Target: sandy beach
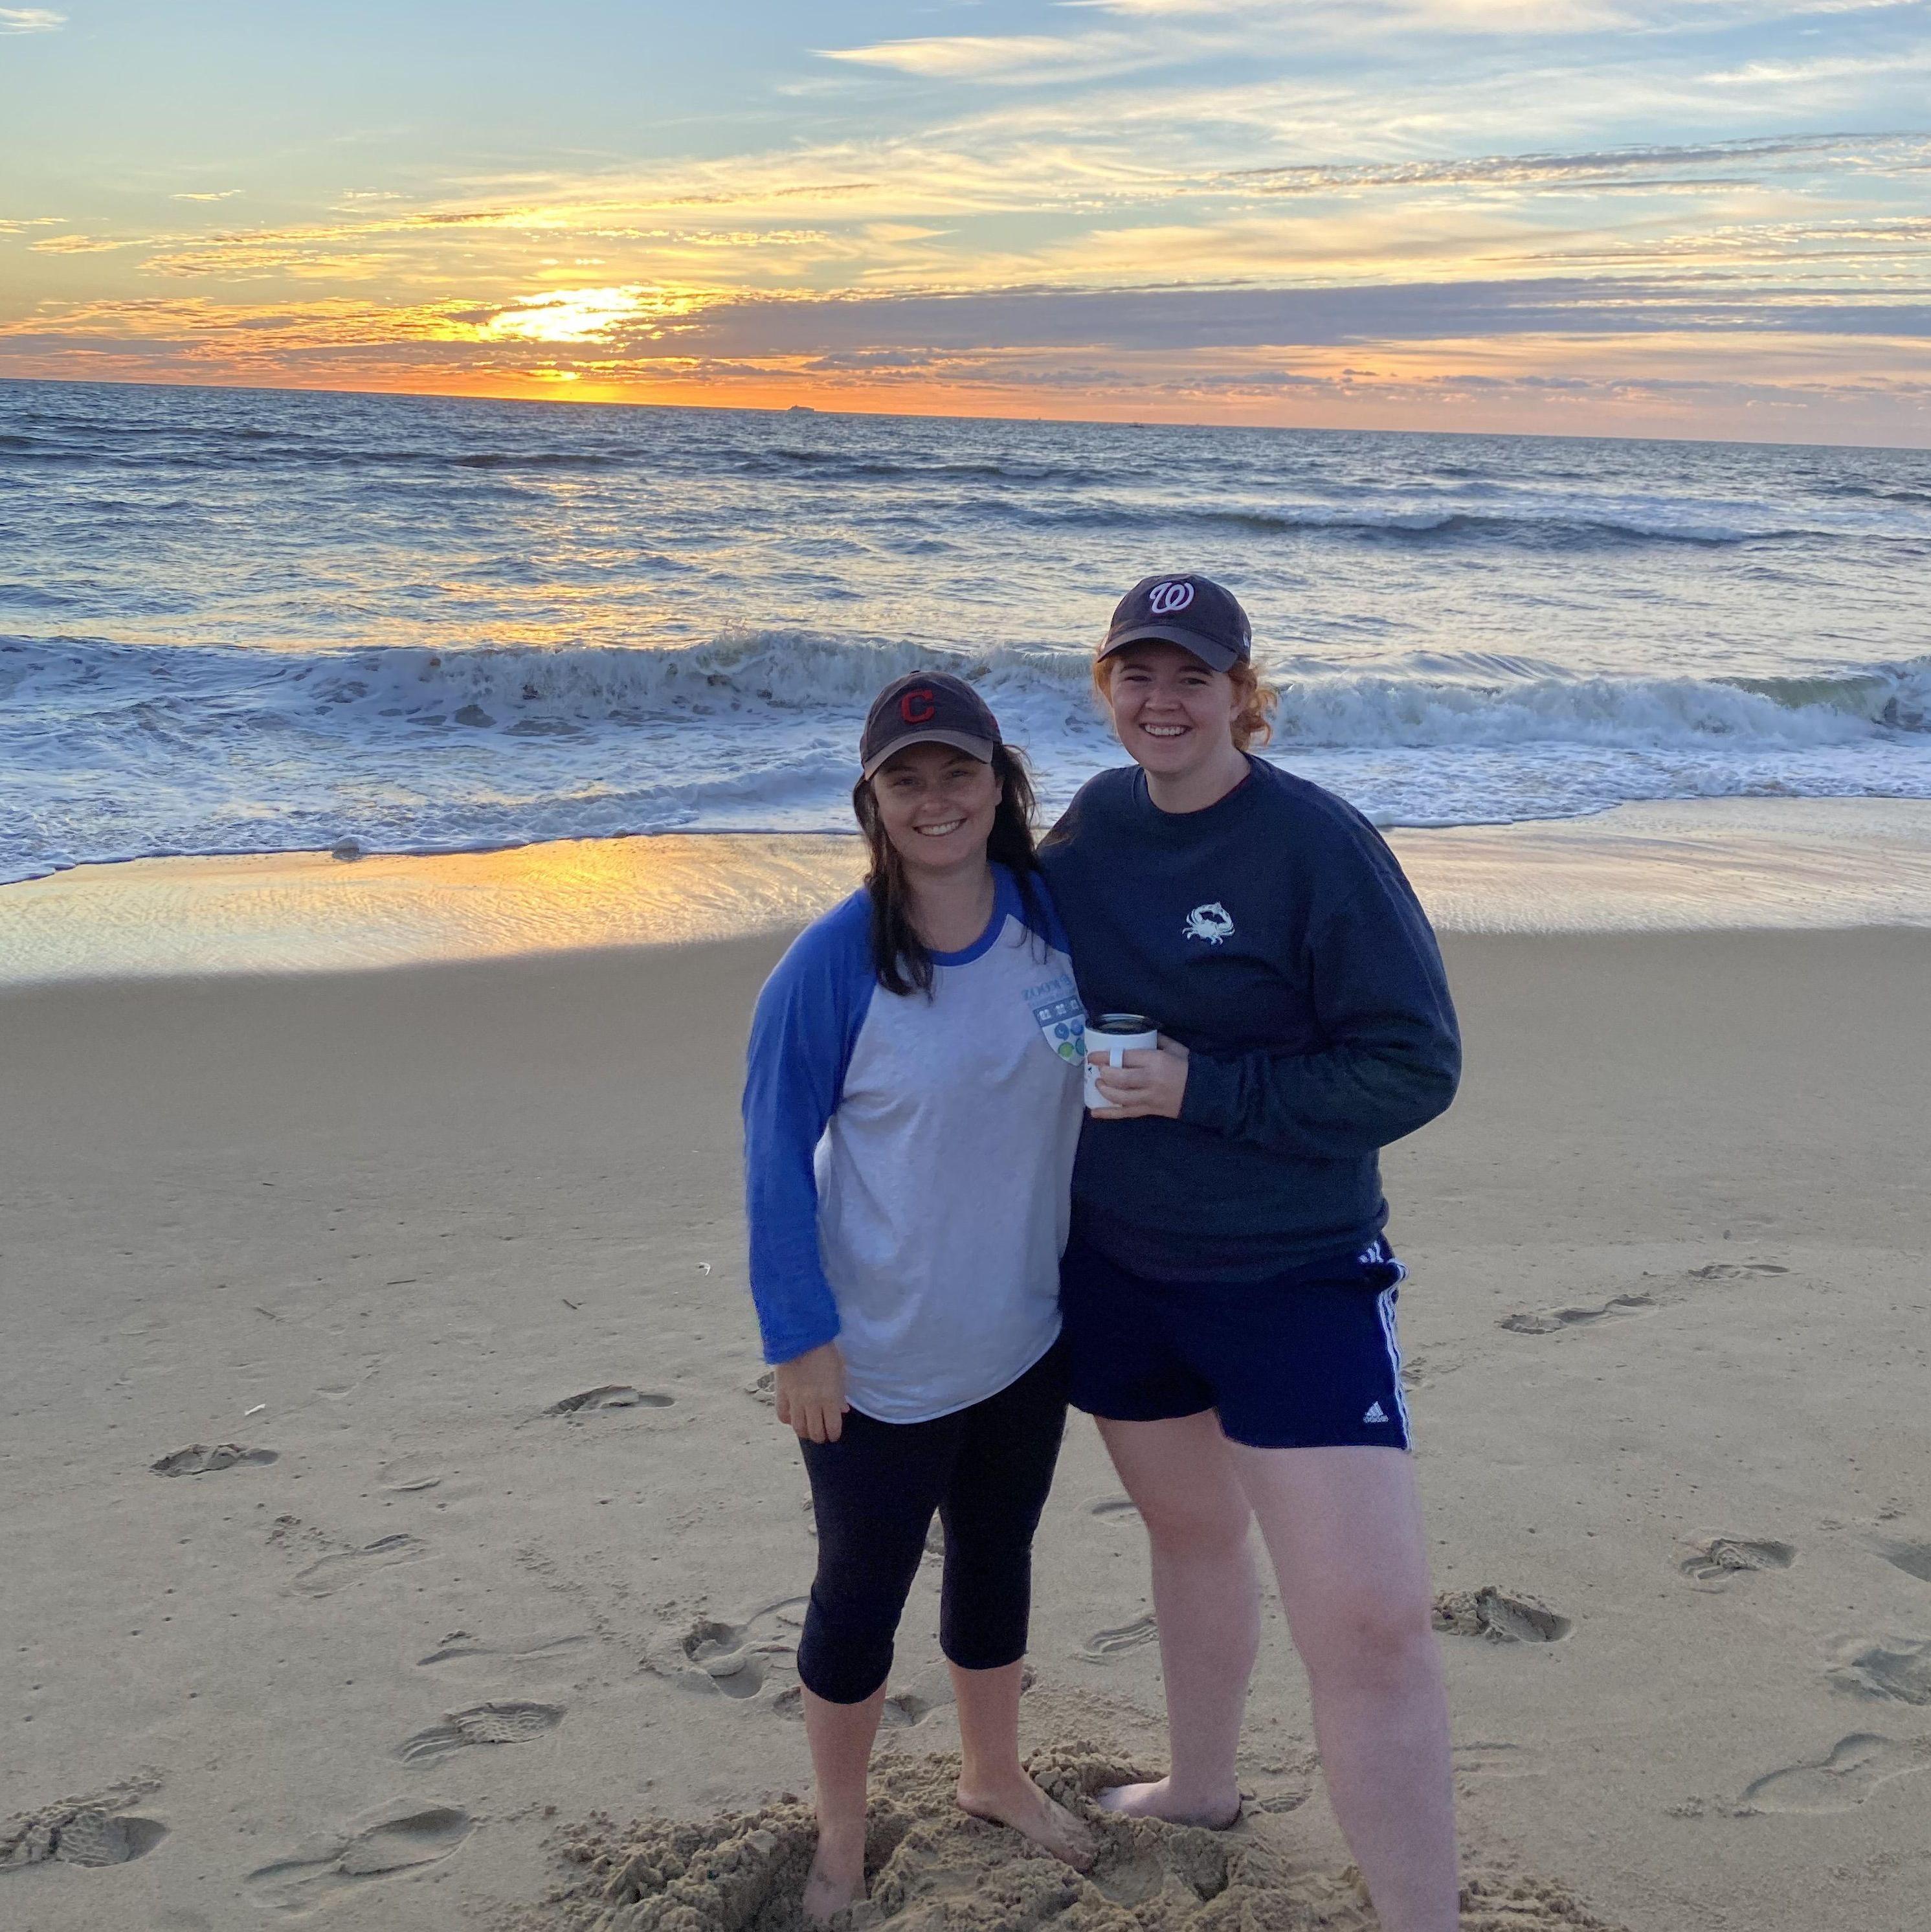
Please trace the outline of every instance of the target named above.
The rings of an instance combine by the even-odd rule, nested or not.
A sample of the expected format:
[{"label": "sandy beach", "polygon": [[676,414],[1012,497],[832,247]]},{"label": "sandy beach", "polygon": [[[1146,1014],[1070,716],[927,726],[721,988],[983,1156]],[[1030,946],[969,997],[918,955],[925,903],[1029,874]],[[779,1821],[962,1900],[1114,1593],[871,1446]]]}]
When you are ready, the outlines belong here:
[{"label": "sandy beach", "polygon": [[[746,1012],[784,934],[288,977],[114,978],[1,992],[0,1464],[7,1498],[0,1595],[0,1922],[26,1932],[247,1928],[299,1915],[347,1930],[753,1923],[748,1898],[795,1852],[808,1766],[790,1656],[814,1552],[796,1451],[765,1402],[743,1274],[735,1104]],[[1914,1932],[1931,1880],[1931,1564],[1925,1149],[1931,1142],[1931,932],[1880,929],[1449,937],[1470,1072],[1453,1112],[1387,1160],[1395,1240],[1414,1270],[1401,1312],[1444,1619],[1474,1925]],[[1210,1846],[1119,1839],[1083,1904],[997,1830],[950,1822],[926,1759],[956,1739],[934,1636],[935,1560],[901,1633],[883,1802],[898,1821],[886,1902],[905,1924],[1187,1924],[1218,1890],[1222,1922],[1366,1926],[1315,1769],[1304,1687],[1273,1609],[1247,1726],[1248,1822]],[[1142,1540],[1089,1424],[1073,1427],[1041,1543],[1027,1741],[1070,1789],[1108,1761],[1159,1764],[1163,1746]],[[716,1818],[769,1804],[761,1833]]]}]

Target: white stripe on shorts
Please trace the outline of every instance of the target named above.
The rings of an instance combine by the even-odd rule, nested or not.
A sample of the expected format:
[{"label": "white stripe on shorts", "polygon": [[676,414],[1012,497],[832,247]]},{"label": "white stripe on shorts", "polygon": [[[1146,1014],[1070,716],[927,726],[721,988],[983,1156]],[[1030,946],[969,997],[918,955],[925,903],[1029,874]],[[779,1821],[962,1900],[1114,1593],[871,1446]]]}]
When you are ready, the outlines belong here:
[{"label": "white stripe on shorts", "polygon": [[1378,1311],[1393,1373],[1393,1384],[1404,1442],[1411,1437],[1410,1419],[1402,1384],[1402,1356],[1396,1336],[1394,1315],[1394,1299],[1397,1283],[1381,1292],[1378,1297]]}]

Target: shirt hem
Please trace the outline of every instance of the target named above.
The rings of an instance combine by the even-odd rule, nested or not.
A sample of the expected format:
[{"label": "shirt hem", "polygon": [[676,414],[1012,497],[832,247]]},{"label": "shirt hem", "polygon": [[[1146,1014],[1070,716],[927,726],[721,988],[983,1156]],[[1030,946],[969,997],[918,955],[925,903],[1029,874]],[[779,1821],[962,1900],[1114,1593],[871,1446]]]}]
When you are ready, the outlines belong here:
[{"label": "shirt hem", "polygon": [[[1244,1244],[1251,1240],[1255,1251],[1252,1260],[1217,1261],[1205,1255],[1198,1262],[1169,1263],[1188,1238],[1187,1234],[1134,1226],[1081,1203],[1075,1203],[1072,1237],[1127,1272],[1147,1280],[1168,1283],[1258,1283],[1292,1269],[1349,1258],[1385,1234],[1388,1214],[1371,1217],[1351,1233],[1300,1239],[1261,1233],[1233,1238]],[[1095,1238],[1094,1222],[1103,1220],[1108,1232]]]},{"label": "shirt hem", "polygon": [[939,1420],[962,1412],[1005,1391],[1039,1364],[1059,1340],[1063,1324],[1056,1314],[1051,1333],[1044,1345],[1027,1358],[1021,1366],[1006,1375],[989,1389],[938,1408],[917,1414],[881,1415],[856,1398],[849,1398],[852,1409],[871,1420],[889,1426],[907,1426]]}]

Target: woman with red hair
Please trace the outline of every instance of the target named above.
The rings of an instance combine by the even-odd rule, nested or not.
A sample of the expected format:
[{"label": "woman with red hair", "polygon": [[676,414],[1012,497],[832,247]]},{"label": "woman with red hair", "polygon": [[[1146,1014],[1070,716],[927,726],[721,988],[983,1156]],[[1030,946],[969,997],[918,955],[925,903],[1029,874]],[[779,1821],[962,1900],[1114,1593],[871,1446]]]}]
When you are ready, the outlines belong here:
[{"label": "woman with red hair", "polygon": [[1249,1530],[1258,1521],[1310,1684],[1320,1752],[1332,1802],[1387,1932],[1449,1932],[1458,1920],[1449,1730],[1396,1339],[1395,1302],[1403,1270],[1386,1244],[1378,1150],[1439,1114],[1454,1095],[1460,1066],[1457,1027],[1433,933],[1392,854],[1369,822],[1342,800],[1251,753],[1267,736],[1270,696],[1255,675],[1246,614],[1210,578],[1188,573],[1145,579],[1120,602],[1094,664],[1095,682],[1132,766],[1101,773],[1082,789],[1040,850],[1088,1016],[1159,1040],[1095,1072],[1100,1100],[1079,1144],[1061,1292],[1073,1404],[1092,1413],[1147,1530],[1171,1734],[1168,1775],[1105,1794],[1117,1811],[1217,1827],[1238,1816],[1236,1747],[1259,1633],[1259,1588]]}]

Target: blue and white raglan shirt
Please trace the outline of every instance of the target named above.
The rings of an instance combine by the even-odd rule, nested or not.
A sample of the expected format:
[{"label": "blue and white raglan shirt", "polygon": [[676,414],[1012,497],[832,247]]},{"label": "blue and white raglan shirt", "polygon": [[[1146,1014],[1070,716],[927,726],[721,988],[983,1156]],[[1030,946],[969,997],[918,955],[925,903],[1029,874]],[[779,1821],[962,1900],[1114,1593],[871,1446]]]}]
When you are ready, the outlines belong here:
[{"label": "blue and white raglan shirt", "polygon": [[995,907],[985,933],[964,951],[935,954],[932,994],[894,995],[878,985],[871,962],[869,898],[862,890],[805,930],[763,988],[753,1021],[743,1104],[751,1280],[767,1362],[781,1363],[835,1339],[846,1362],[847,1399],[859,1412],[889,1424],[923,1421],[965,1408],[1005,1389],[1044,1356],[1059,1335],[1058,1265],[1068,1232],[1070,1174],[1082,1119],[1083,1016],[1064,939],[1042,880],[1033,880],[1032,915],[1011,872],[995,866]]}]

